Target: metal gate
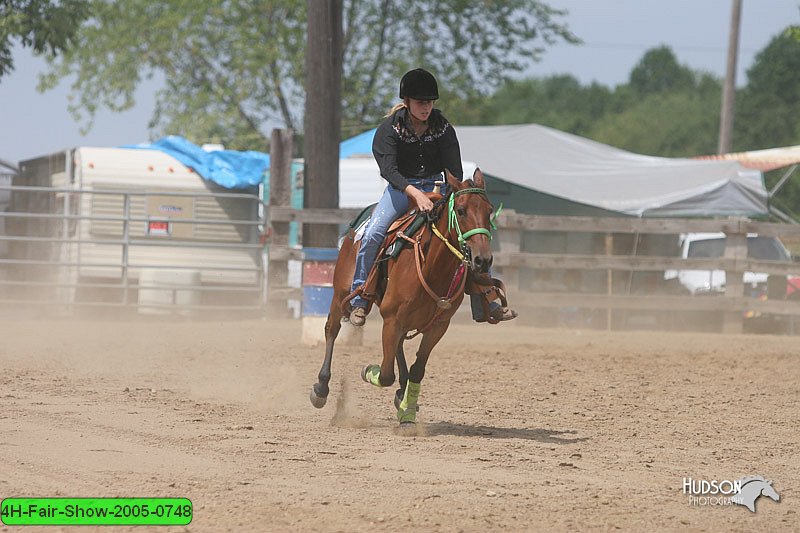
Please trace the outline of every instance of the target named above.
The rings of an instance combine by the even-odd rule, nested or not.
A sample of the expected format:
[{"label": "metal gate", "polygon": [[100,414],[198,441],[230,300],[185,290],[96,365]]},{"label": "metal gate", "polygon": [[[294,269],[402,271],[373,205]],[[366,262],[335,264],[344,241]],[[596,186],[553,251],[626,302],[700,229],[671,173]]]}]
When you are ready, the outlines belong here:
[{"label": "metal gate", "polygon": [[159,314],[174,313],[190,314],[205,310],[260,310],[265,300],[265,279],[263,255],[259,237],[263,226],[261,201],[257,194],[123,188],[97,184],[91,188],[80,189],[51,187],[0,185],[0,190],[10,191],[10,205],[0,216],[5,223],[5,232],[0,237],[6,253],[0,257],[0,304],[45,305],[68,313],[78,307],[101,307],[136,308],[143,313]]}]

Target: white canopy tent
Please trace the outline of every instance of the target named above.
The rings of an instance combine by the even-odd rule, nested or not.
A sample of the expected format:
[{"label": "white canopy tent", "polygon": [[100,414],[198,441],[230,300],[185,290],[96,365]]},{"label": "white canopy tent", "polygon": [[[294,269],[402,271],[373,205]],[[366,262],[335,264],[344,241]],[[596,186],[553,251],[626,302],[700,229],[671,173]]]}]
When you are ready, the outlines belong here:
[{"label": "white canopy tent", "polygon": [[[386,181],[380,175],[379,168],[371,154],[367,155],[358,155],[340,159],[339,204],[340,208],[359,208],[367,206],[378,201],[387,185]],[[462,161],[465,177],[471,176],[477,166],[473,163]]]},{"label": "white canopy tent", "polygon": [[739,162],[655,157],[636,154],[540,125],[530,124],[503,126],[462,126],[457,128],[463,158],[476,162],[486,174],[525,188],[586,205],[633,216],[694,216],[731,215],[762,216],[767,214],[767,195],[761,171],[742,166]]}]

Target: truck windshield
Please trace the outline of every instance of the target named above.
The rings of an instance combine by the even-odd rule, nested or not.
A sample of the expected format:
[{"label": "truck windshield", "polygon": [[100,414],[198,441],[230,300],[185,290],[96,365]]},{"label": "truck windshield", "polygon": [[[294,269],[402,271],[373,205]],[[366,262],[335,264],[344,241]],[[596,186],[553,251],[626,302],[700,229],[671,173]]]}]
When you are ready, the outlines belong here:
[{"label": "truck windshield", "polygon": [[787,261],[791,259],[784,248],[775,238],[769,237],[749,237],[747,240],[748,258],[766,260],[783,260]]},{"label": "truck windshield", "polygon": [[[747,257],[751,259],[768,260],[777,260],[786,261],[790,259],[785,250],[775,238],[769,237],[756,237],[747,237]],[[725,242],[725,238],[714,238],[695,241],[690,244],[688,251],[688,257],[707,258],[715,258],[724,256]]]},{"label": "truck windshield", "polygon": [[722,257],[724,253],[725,243],[725,238],[717,238],[715,239],[708,239],[695,241],[690,244],[688,251],[688,257],[705,258],[711,258]]}]

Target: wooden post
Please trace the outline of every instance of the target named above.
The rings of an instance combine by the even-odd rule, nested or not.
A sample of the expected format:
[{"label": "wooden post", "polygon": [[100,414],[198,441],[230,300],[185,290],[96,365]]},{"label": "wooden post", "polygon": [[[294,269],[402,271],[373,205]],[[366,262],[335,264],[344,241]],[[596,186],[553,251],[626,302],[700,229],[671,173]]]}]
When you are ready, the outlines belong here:
[{"label": "wooden post", "polygon": [[[269,207],[291,207],[291,172],[292,150],[292,130],[273,129],[271,137],[270,156],[269,200]],[[272,233],[269,246],[268,276],[267,283],[268,311],[280,315],[287,313],[286,300],[274,298],[274,289],[288,287],[288,262],[285,257],[273,259],[274,247],[287,247],[289,243],[289,222],[271,222]]]},{"label": "wooden post", "polygon": [[[607,233],[605,236],[605,255],[609,256],[613,255],[613,234]],[[613,270],[609,269],[607,271],[607,295],[610,296],[613,294]],[[606,327],[607,331],[612,329],[612,308],[610,302],[606,309],[606,320],[607,322]]]},{"label": "wooden post", "polygon": [[[518,229],[502,228],[498,233],[500,252],[510,254],[521,252],[522,231]],[[517,292],[521,291],[519,276],[519,268],[510,266],[503,266],[501,272],[503,281],[507,289]],[[513,215],[516,213],[512,210],[505,210],[503,215]]]},{"label": "wooden post", "polygon": [[[304,137],[304,208],[339,208],[339,149],[341,118],[342,35],[342,0],[307,0],[308,17],[306,59],[306,97]],[[303,227],[303,246],[334,248],[338,245],[338,226],[331,224],[310,225],[306,223]]]},{"label": "wooden post", "polygon": [[720,123],[720,129],[718,147],[718,154],[730,153],[732,146],[732,137],[734,117],[735,83],[741,10],[741,0],[733,0],[729,32],[729,38],[726,73],[723,89]]},{"label": "wooden post", "polygon": [[[744,295],[743,272],[740,268],[747,256],[747,236],[743,233],[727,233],[726,243],[724,257],[736,259],[736,270],[726,270],[726,275],[725,298],[740,298]],[[723,324],[722,329],[723,333],[741,333],[743,329],[743,313],[740,309],[735,311],[725,311],[723,317]]]}]

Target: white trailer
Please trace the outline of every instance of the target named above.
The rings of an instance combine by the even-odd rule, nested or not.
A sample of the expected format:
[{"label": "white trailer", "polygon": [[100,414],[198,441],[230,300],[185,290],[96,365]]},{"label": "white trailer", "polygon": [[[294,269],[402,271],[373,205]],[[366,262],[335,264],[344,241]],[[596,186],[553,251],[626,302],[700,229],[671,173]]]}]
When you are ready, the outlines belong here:
[{"label": "white trailer", "polygon": [[14,223],[14,234],[29,237],[28,242],[16,242],[14,256],[33,265],[49,264],[51,274],[55,273],[62,301],[79,299],[83,289],[105,289],[102,284],[112,285],[121,290],[123,304],[135,303],[131,296],[141,286],[155,279],[190,280],[204,301],[215,301],[227,291],[224,303],[234,306],[246,301],[251,305],[263,298],[263,275],[261,247],[259,243],[259,192],[257,188],[229,190],[208,181],[170,155],[157,150],[82,147],[57,154],[22,162],[12,195],[12,206],[16,212],[29,214]]}]

